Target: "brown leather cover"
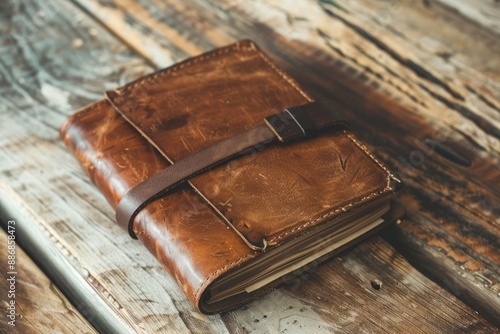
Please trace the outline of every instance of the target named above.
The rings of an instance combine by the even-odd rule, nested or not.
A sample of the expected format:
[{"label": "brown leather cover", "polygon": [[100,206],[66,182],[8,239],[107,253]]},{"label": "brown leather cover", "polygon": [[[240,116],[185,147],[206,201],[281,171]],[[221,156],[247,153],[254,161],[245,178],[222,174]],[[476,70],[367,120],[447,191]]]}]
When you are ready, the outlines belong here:
[{"label": "brown leather cover", "polygon": [[[346,127],[346,122],[339,119],[338,113],[332,112],[332,108],[317,102],[311,102],[304,105],[293,107],[267,117],[264,124],[218,142],[174,163],[160,172],[151,176],[134,187],[123,196],[116,210],[116,221],[122,227],[134,238],[136,237],[133,231],[133,221],[138,212],[155,200],[165,195],[183,183],[197,175],[215,167],[228,160],[237,158],[245,154],[253,153],[276,141],[284,143],[294,139],[310,137],[327,128],[340,130]],[[113,102],[118,93],[107,92],[108,97],[117,112],[122,113],[122,110]],[[152,141],[149,137],[143,134],[146,139]],[[265,246],[264,242],[260,242],[261,247]]]},{"label": "brown leather cover", "polygon": [[[204,305],[205,291],[212,282],[225,273],[261,255],[263,246],[270,250],[323,223],[395,191],[400,181],[347,130],[324,132],[312,138],[257,149],[252,153],[230,161],[194,177],[168,194],[143,208],[134,219],[133,231],[138,238],[158,259],[177,281],[188,297],[203,313],[214,313],[236,305],[222,305],[217,309],[209,309]],[[114,208],[131,188],[170,165],[216,143],[263,124],[264,118],[290,107],[305,104],[313,100],[296,82],[281,71],[251,42],[243,41],[188,60],[133,82],[108,94],[108,98],[94,103],[73,114],[61,129],[61,136],[90,178]],[[269,289],[262,289],[246,298],[253,298]]]}]

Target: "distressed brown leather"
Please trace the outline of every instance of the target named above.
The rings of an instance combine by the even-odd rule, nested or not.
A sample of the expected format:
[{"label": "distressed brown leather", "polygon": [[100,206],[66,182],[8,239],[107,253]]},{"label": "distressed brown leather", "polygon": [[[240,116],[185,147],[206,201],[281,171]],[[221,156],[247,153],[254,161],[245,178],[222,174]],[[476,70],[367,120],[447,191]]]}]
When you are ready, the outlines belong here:
[{"label": "distressed brown leather", "polygon": [[[198,175],[143,208],[134,219],[133,231],[138,238],[158,259],[178,282],[188,297],[202,312],[211,313],[227,309],[269,290],[270,286],[251,294],[244,300],[223,303],[215,309],[208,309],[203,300],[207,287],[220,276],[261,255],[264,244],[268,251],[325,222],[395,191],[400,181],[347,130],[323,132],[309,139],[255,148],[254,152],[230,161]],[[108,94],[109,101],[104,99],[84,108],[71,116],[61,130],[61,135],[95,185],[99,188],[112,206],[116,208],[122,197],[132,188],[170,165],[212,145],[262,124],[265,117],[295,106],[303,105],[314,100],[296,82],[278,69],[252,42],[243,41],[188,60],[133,82]]]},{"label": "distressed brown leather", "polygon": [[[116,210],[116,219],[118,224],[128,231],[131,236],[135,238],[133,231],[133,219],[140,210],[153,201],[166,194],[194,176],[206,171],[232,158],[251,153],[255,150],[278,140],[284,143],[294,139],[309,137],[315,134],[322,129],[329,127],[338,129],[346,127],[347,123],[339,119],[339,115],[329,107],[316,102],[311,102],[304,105],[286,109],[282,112],[267,116],[264,124],[223,140],[174,163],[160,172],[151,176],[134,187],[123,196]],[[121,115],[121,110],[112,102],[117,92],[108,92],[106,97]]]}]

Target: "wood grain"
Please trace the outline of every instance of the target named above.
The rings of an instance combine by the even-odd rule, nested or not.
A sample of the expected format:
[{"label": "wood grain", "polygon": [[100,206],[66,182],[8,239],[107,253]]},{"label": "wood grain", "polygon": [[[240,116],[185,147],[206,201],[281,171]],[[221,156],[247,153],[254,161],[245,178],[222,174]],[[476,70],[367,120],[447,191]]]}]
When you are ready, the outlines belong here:
[{"label": "wood grain", "polygon": [[483,0],[479,1],[467,0],[456,1],[446,0],[437,0],[440,2],[448,6],[452,9],[457,10],[460,14],[482,26],[496,33],[500,33],[500,7],[497,1],[491,1]]},{"label": "wood grain", "polygon": [[[326,1],[200,1],[192,3],[145,1],[113,0],[118,13],[108,28],[121,37],[128,39],[115,28],[124,17],[132,30],[150,34],[177,28],[178,36],[159,37],[176,47],[180,56],[193,54],[187,46],[195,23],[197,45],[216,46],[233,39],[251,37],[274,56],[275,60],[316,96],[342,106],[356,133],[401,174],[407,184],[400,197],[410,212],[406,221],[387,234],[387,239],[410,259],[413,264],[496,323],[500,325],[500,219],[500,169],[500,78],[500,43],[492,19],[498,12],[498,6],[481,2],[477,9],[486,15],[466,18],[461,14],[470,6],[468,1],[451,3],[402,1],[389,2],[355,1],[344,2]],[[81,4],[100,18],[102,10],[110,7],[110,1],[93,0]],[[149,45],[140,41],[131,46],[158,66],[162,65],[148,55]],[[204,31],[218,32],[205,35]]]},{"label": "wood grain", "polygon": [[[0,263],[2,267],[0,284],[1,290],[0,302],[3,315],[0,320],[0,333],[22,334],[55,332],[60,333],[97,333],[85,319],[71,304],[61,292],[32,261],[18,245],[15,249],[15,264],[15,274],[8,274],[8,242],[7,235],[4,230],[0,230]],[[11,314],[7,307],[13,308],[15,318],[8,318]],[[15,296],[10,299],[11,290]],[[11,288],[10,282],[14,283],[14,288]],[[9,303],[15,301],[14,307]],[[12,235],[16,236],[14,228]],[[14,278],[11,282],[6,280]]]},{"label": "wood grain", "polygon": [[[467,306],[418,272],[381,238],[376,238],[245,307],[220,315],[207,317],[196,312],[173,280],[144,248],[115,225],[114,214],[58,139],[58,128],[66,117],[74,110],[100,97],[105,89],[118,86],[153,69],[149,64],[165,65],[196,53],[230,41],[245,28],[234,23],[238,8],[234,8],[234,18],[224,14],[230,7],[203,7],[196,3],[102,2],[92,1],[80,4],[103,22],[95,22],[79,8],[68,2],[52,0],[43,3],[34,1],[12,2],[1,5],[0,30],[11,32],[1,39],[2,55],[0,59],[0,120],[3,130],[0,136],[0,191],[1,215],[21,222],[23,237],[33,249],[33,254],[55,273],[52,279],[64,285],[64,292],[76,299],[91,311],[86,314],[98,330],[109,332],[280,332],[298,332],[304,330],[325,333],[335,330],[348,332],[401,331],[454,332],[464,330],[495,332],[494,328]],[[284,65],[316,93],[340,99],[324,92],[346,93],[345,100],[360,99],[353,114],[353,122],[359,122],[365,138],[382,128],[379,122],[369,125],[373,118],[387,120],[386,109],[377,109],[383,101],[379,96],[376,105],[365,109],[372,101],[372,91],[358,84],[323,78],[319,73],[343,73],[334,65],[331,72],[321,72],[332,58],[330,47],[316,48],[284,39],[260,22],[251,32]],[[404,150],[410,147],[407,137],[400,146],[392,131],[373,142],[373,147],[379,147],[389,161],[390,148]],[[404,108],[415,125],[405,125],[416,134],[430,115],[416,117]],[[130,39],[124,44],[102,28],[101,23],[108,26],[115,35]],[[388,110],[393,117],[400,105],[388,98]],[[370,282],[374,277],[382,281],[382,288],[374,292]],[[490,135],[480,142],[486,147],[491,147]],[[165,13],[166,26],[157,18]],[[477,158],[488,163],[489,155]],[[146,60],[132,51],[141,51]],[[366,109],[369,116],[367,120],[362,117]],[[249,24],[249,16],[240,21]],[[318,68],[310,65],[318,59]],[[484,200],[492,201],[487,193]],[[144,15],[148,21],[142,25]]]},{"label": "wood grain", "polygon": [[[447,319],[452,316],[443,303],[441,290],[410,266],[406,260],[392,248],[388,246],[379,238],[372,239],[330,261],[309,271],[304,275],[287,284],[273,294],[232,313],[223,315],[224,319],[241,314],[251,314],[253,321],[243,324],[244,328],[250,332],[261,329],[262,323],[272,329],[279,323],[282,334],[285,327],[289,331],[300,333],[327,332],[346,332],[350,333],[365,332],[390,332],[433,333],[497,331],[482,322],[476,323],[470,309],[453,297],[446,304],[462,315],[461,319],[455,318],[459,323],[450,325]],[[371,282],[375,280],[381,281],[381,287],[376,290]],[[282,302],[281,307],[271,301],[279,298]],[[414,323],[418,317],[420,324],[415,328]],[[320,316],[312,317],[311,311],[315,312]],[[231,328],[235,333],[238,328]],[[386,271],[389,263],[391,269]]]}]

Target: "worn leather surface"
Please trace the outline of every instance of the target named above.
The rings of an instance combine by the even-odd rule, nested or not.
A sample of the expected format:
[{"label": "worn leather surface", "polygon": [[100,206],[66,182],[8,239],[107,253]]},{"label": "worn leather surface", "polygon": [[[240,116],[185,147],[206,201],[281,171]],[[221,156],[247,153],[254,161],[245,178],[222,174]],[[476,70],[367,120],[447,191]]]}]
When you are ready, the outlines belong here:
[{"label": "worn leather surface", "polygon": [[[118,224],[128,231],[131,236],[135,238],[133,231],[133,221],[137,213],[150,203],[174,189],[178,186],[197,175],[205,172],[231,159],[236,159],[278,141],[284,143],[299,138],[305,138],[313,136],[319,131],[328,127],[332,130],[345,129],[346,122],[339,119],[338,113],[332,110],[332,106],[327,106],[315,101],[300,106],[296,106],[266,117],[264,124],[240,133],[218,142],[188,156],[168,167],[138,184],[123,196],[116,210],[116,219]],[[108,100],[121,115],[122,110],[113,103],[116,93],[107,92]],[[266,242],[259,242],[261,248],[265,247]],[[248,244],[253,248],[256,244]]]},{"label": "worn leather surface", "polygon": [[[133,230],[139,239],[174,276],[193,303],[200,308],[200,299],[207,286],[221,275],[261,254],[250,246],[265,241],[269,247],[275,247],[317,225],[393,191],[399,181],[347,130],[324,132],[310,139],[256,149],[253,153],[231,161],[195,177],[172,192],[147,206],[134,219]],[[61,136],[80,162],[91,179],[115,209],[126,192],[139,183],[170,165],[202,149],[263,123],[264,117],[313,100],[290,78],[277,69],[251,42],[244,41],[192,59],[134,82],[115,91],[112,102],[120,111],[121,115],[105,99],[76,112],[61,129]]]}]

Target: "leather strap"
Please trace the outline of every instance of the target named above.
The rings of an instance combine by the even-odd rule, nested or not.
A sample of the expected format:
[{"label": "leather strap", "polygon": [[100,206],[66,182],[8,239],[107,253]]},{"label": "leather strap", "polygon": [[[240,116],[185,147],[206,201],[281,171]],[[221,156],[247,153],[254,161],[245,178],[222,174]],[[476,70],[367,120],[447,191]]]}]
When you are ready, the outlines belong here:
[{"label": "leather strap", "polygon": [[272,115],[265,118],[266,123],[206,148],[168,167],[137,185],[124,195],[117,208],[116,217],[118,224],[128,231],[132,238],[136,238],[133,228],[133,221],[136,215],[147,205],[191,178],[219,164],[237,156],[247,154],[260,149],[274,141],[286,142],[295,139],[312,135],[322,128],[335,126],[342,127],[349,126],[345,121],[341,121],[335,113],[328,108],[316,102],[312,102],[307,104],[286,109],[281,113]]}]

